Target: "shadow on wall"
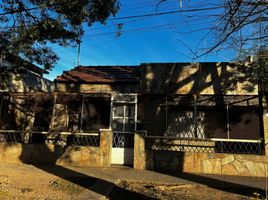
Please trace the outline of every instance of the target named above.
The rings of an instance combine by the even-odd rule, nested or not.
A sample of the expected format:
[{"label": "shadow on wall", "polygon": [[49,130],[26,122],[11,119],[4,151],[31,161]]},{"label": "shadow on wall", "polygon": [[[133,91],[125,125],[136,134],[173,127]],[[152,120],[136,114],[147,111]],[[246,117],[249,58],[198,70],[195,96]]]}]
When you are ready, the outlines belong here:
[{"label": "shadow on wall", "polygon": [[[226,117],[226,100],[223,95],[258,95],[258,87],[256,70],[256,66],[250,63],[174,63],[166,64],[146,64],[142,65],[142,69],[141,76],[143,81],[142,88],[144,94],[139,100],[139,107],[144,110],[138,114],[139,121],[143,121],[143,129],[147,130],[150,135],[163,135],[168,134],[168,122],[183,128],[183,130],[179,130],[186,133],[181,135],[187,135],[187,132],[195,132],[195,137],[216,137],[227,138],[226,129],[226,120],[222,116]],[[250,124],[256,125],[254,129],[259,132],[258,121],[258,109],[252,107],[253,112],[247,113],[243,113],[241,107],[238,103],[237,105],[232,106],[233,111],[236,110],[236,119],[231,118],[231,123],[232,129],[242,128],[242,126],[246,126],[248,130],[252,130]],[[217,129],[213,126],[206,124],[202,125],[201,123],[197,125],[197,130],[193,131],[194,111],[194,94],[201,105],[198,107],[197,120],[201,122],[213,121],[213,124],[217,124]],[[165,99],[167,94],[175,94],[186,95],[180,97],[179,103],[175,105],[174,99]],[[247,134],[240,136],[235,136],[236,139],[256,139]],[[216,97],[205,97],[212,99],[204,101],[201,97],[203,95],[216,95]],[[166,103],[171,104],[173,100],[175,106],[165,107]],[[209,103],[213,103],[214,109],[208,105]],[[210,133],[202,130],[209,130]],[[158,124],[157,128],[154,124]]]},{"label": "shadow on wall", "polygon": [[187,94],[216,94],[220,95],[225,94],[246,94],[251,93],[257,94],[257,77],[255,65],[248,63],[178,63],[169,63],[167,64],[146,64],[142,65],[142,71],[143,89],[145,93],[164,94],[168,93]]}]

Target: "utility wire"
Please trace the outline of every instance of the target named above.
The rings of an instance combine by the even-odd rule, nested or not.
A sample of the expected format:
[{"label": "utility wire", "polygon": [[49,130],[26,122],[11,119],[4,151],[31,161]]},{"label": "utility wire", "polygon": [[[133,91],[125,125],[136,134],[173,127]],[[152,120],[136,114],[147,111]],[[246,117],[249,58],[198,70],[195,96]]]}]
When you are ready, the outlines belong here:
[{"label": "utility wire", "polygon": [[[144,14],[140,15],[136,15],[121,17],[116,18],[108,19],[108,21],[122,20],[127,19],[137,18],[144,17],[159,16],[163,15],[179,13],[191,12],[195,12],[206,11],[219,9],[224,7],[220,6],[216,6],[218,7],[211,7],[195,9],[184,9],[173,11],[164,12],[154,13]],[[39,7],[31,7],[33,8],[29,8],[22,10],[17,10],[5,12],[4,13],[0,13],[0,16],[8,15],[12,15],[12,14],[24,12],[40,9]],[[60,4],[52,4],[55,5],[61,5],[62,3]]]},{"label": "utility wire", "polygon": [[219,9],[224,7],[220,6],[217,6],[219,7],[212,7],[196,9],[188,9],[172,11],[163,12],[155,13],[144,14],[140,15],[136,15],[121,17],[109,19],[107,20],[110,21],[121,20],[137,18],[145,17],[149,17],[165,15],[171,14],[182,13],[191,12],[195,12],[206,11]]}]

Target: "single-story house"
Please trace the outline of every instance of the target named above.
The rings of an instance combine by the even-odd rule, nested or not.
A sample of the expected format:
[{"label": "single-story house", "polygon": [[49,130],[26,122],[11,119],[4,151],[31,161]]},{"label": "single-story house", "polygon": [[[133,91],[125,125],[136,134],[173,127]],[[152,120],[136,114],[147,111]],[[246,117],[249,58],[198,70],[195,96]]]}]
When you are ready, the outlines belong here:
[{"label": "single-story house", "polygon": [[[54,123],[58,129],[69,131],[78,130],[87,132],[110,128],[113,132],[113,143],[112,164],[133,164],[133,152],[128,151],[133,147],[133,133],[141,130],[146,132],[147,137],[178,138],[187,139],[213,139],[225,141],[229,140],[241,144],[246,140],[258,141],[264,138],[263,131],[262,106],[257,79],[253,74],[254,70],[252,63],[210,63],[150,63],[137,66],[79,66],[58,76],[55,81],[55,86],[57,93],[56,113],[60,115]],[[248,148],[235,148],[225,145],[225,150],[238,153],[245,152],[250,153]],[[257,147],[253,144],[250,149],[263,151]],[[220,147],[216,147],[219,152]]]}]

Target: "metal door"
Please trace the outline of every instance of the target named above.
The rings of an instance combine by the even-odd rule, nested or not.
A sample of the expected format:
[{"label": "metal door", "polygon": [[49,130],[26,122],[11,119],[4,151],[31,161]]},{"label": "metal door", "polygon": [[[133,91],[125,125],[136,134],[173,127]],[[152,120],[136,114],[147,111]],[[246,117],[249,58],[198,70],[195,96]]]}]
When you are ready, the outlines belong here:
[{"label": "metal door", "polygon": [[137,99],[136,95],[125,95],[120,95],[114,96],[112,103],[112,123],[113,137],[112,160],[112,164],[131,165],[133,164],[133,159],[134,149],[133,151],[134,143],[134,133],[136,129],[137,104]]}]

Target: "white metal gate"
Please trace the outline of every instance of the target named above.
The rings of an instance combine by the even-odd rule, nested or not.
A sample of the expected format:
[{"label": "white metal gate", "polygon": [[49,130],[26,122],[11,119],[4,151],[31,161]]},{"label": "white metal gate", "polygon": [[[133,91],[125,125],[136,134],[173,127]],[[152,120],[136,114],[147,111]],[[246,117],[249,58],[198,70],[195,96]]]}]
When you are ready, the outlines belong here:
[{"label": "white metal gate", "polygon": [[134,148],[134,133],[136,129],[137,111],[137,94],[117,94],[112,96],[112,122],[111,124],[113,132],[113,140],[112,157],[112,161],[111,159],[112,164],[129,165],[133,164],[134,151],[133,146]]}]

